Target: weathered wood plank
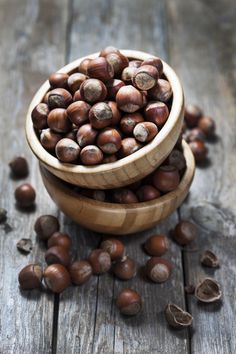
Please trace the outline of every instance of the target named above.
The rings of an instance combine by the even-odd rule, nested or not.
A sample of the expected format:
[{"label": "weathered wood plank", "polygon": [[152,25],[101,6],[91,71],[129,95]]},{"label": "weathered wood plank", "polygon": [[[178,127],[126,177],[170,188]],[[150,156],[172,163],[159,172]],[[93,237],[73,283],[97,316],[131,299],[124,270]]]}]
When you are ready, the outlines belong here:
[{"label": "weathered wood plank", "polygon": [[[66,1],[50,1],[50,7],[47,1],[13,0],[1,0],[0,5],[0,97],[1,112],[0,117],[0,205],[7,209],[9,217],[8,223],[14,229],[8,233],[4,225],[0,225],[0,347],[0,352],[5,354],[12,353],[51,353],[53,321],[53,309],[54,295],[36,291],[30,292],[21,292],[18,286],[18,273],[22,267],[31,262],[42,262],[44,250],[37,245],[33,229],[35,218],[42,213],[56,213],[57,210],[46,194],[39,175],[37,162],[26,145],[24,134],[24,122],[28,104],[39,85],[45,80],[49,72],[53,71],[64,63],[65,42],[65,32],[67,12]],[[14,181],[9,178],[8,163],[12,157],[22,154],[27,157],[30,167],[30,176],[26,179],[37,189],[37,210],[30,213],[23,212],[15,208],[14,195],[14,188],[23,181]],[[16,242],[23,237],[31,238],[33,242],[33,250],[29,256],[21,255],[16,248]]]},{"label": "weathered wood plank", "polygon": [[222,285],[224,295],[222,304],[202,305],[196,302],[191,296],[188,300],[188,305],[194,317],[194,332],[191,343],[191,349],[193,353],[201,353],[222,354],[235,353],[236,349],[235,333],[236,329],[234,318],[236,311],[236,307],[234,299],[236,276],[235,260],[236,238],[236,208],[235,203],[236,189],[235,185],[236,175],[235,167],[236,157],[235,137],[236,133],[235,74],[236,47],[235,38],[236,33],[235,24],[236,18],[234,1],[215,1],[206,2],[189,0],[191,1],[168,1],[170,50],[171,64],[177,69],[183,82],[187,101],[199,103],[204,109],[206,113],[213,116],[217,120],[218,142],[209,144],[211,166],[198,169],[190,197],[187,204],[181,208],[181,217],[187,218],[191,217],[200,226],[200,235],[196,244],[200,252],[206,249],[211,249],[218,255],[222,263],[221,268],[213,272],[202,267],[199,263],[199,253],[185,253],[185,267],[187,283],[197,283],[201,277],[209,275],[218,280]]},{"label": "weathered wood plank", "polygon": [[[134,279],[128,282],[121,282],[113,279],[111,275],[105,275],[98,278],[93,278],[86,286],[74,288],[61,295],[58,330],[58,353],[65,353],[114,353],[118,354],[139,353],[186,353],[188,349],[188,333],[184,332],[176,334],[168,328],[164,320],[163,309],[168,301],[172,301],[184,307],[183,280],[181,253],[178,247],[172,243],[171,249],[167,256],[176,265],[170,282],[162,285],[154,285],[143,281],[139,275]],[[114,45],[121,48],[130,48],[142,50],[162,56],[164,59],[168,59],[168,55],[166,39],[166,27],[165,10],[162,2],[152,0],[143,6],[143,1],[137,0],[130,2],[122,0],[112,2],[105,0],[97,0],[95,1],[80,1],[74,2],[71,15],[72,22],[68,56],[68,61],[99,50],[106,45]],[[140,291],[144,299],[144,312],[136,318],[125,318],[119,315],[115,306],[115,299],[121,288],[131,286]],[[155,232],[161,232],[166,233],[177,222],[177,213],[160,226],[144,233],[125,237],[124,240],[127,245],[127,253],[136,260],[141,267],[147,258],[140,246],[144,239]],[[66,230],[73,235],[77,246],[79,258],[86,256],[92,248],[98,245],[100,236],[83,230],[70,223]]]}]

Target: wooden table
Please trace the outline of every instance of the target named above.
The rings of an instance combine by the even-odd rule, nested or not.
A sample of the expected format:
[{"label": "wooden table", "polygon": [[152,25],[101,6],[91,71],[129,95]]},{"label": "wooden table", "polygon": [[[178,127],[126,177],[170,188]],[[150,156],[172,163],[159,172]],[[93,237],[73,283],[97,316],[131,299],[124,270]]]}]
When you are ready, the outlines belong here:
[{"label": "wooden table", "polygon": [[[186,353],[205,354],[223,354],[236,353],[236,307],[235,294],[236,272],[235,264],[236,246],[236,168],[236,100],[236,70],[236,20],[235,1],[170,0],[165,2],[160,0],[118,0],[114,1],[102,0],[0,0],[0,133],[0,206],[8,210],[8,226],[0,225],[0,311],[0,353],[24,354],[69,353],[93,354],[97,353],[136,354],[182,354]],[[159,55],[174,67],[182,80],[187,102],[196,102],[217,121],[218,138],[209,145],[209,162],[197,170],[196,177],[187,202],[166,221],[147,232],[124,238],[128,254],[136,259],[139,265],[143,265],[147,258],[139,245],[149,236],[156,232],[167,233],[181,217],[191,218],[199,225],[200,233],[195,246],[200,251],[185,252],[172,242],[168,257],[175,265],[171,280],[162,285],[145,283],[138,277],[124,284],[108,275],[94,278],[83,287],[71,287],[59,296],[36,291],[22,293],[18,287],[17,277],[20,269],[30,262],[44,262],[44,246],[36,242],[33,226],[36,218],[43,213],[51,213],[59,216],[63,229],[72,235],[79,258],[86,256],[91,249],[99,244],[100,235],[82,229],[61,214],[52,203],[43,186],[39,174],[37,162],[26,145],[24,134],[24,123],[27,107],[34,93],[49,74],[78,57],[98,50],[109,44],[122,48],[138,49]],[[17,210],[14,204],[14,189],[20,182],[9,178],[8,162],[14,155],[24,154],[30,163],[30,175],[28,179],[37,189],[37,209],[29,214]],[[184,295],[184,285],[197,282],[200,278],[207,275],[213,276],[222,284],[224,295],[222,303],[202,306],[193,297]],[[143,314],[135,318],[123,318],[118,314],[114,301],[119,290],[129,286],[134,287],[141,293],[144,300]],[[163,310],[168,300],[188,309],[194,316],[193,330],[171,331],[164,319]],[[210,248],[220,257],[223,266],[214,272],[203,268],[199,265],[199,252]],[[16,250],[16,243],[22,237],[31,238],[34,245],[30,255],[24,257]]]}]

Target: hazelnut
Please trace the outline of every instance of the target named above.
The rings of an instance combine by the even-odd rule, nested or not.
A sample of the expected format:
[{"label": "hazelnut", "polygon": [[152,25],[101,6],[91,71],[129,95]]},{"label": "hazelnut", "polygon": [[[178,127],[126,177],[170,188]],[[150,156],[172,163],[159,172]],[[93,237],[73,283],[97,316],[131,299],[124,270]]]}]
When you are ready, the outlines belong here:
[{"label": "hazelnut", "polygon": [[120,149],[121,145],[121,137],[119,133],[116,129],[112,128],[107,128],[100,132],[97,139],[97,143],[99,147],[104,153],[109,154],[113,154],[117,152]]},{"label": "hazelnut", "polygon": [[31,184],[26,183],[19,186],[15,189],[15,199],[17,203],[17,205],[21,208],[29,208],[33,206],[35,201],[36,195],[35,189],[30,185]]},{"label": "hazelnut", "polygon": [[158,57],[152,57],[147,59],[142,62],[141,66],[147,65],[151,65],[155,67],[158,71],[159,75],[159,78],[163,73],[163,64],[160,58]]},{"label": "hazelnut", "polygon": [[122,70],[121,78],[123,82],[127,85],[133,84],[132,83],[132,79],[137,71],[137,68],[133,66],[129,66],[125,68],[124,68],[123,72]]},{"label": "hazelnut", "polygon": [[61,264],[52,264],[47,267],[44,272],[44,281],[48,289],[55,293],[60,293],[63,291],[71,284],[70,275],[66,268]]},{"label": "hazelnut", "polygon": [[23,178],[28,176],[29,172],[28,164],[27,160],[23,157],[19,156],[12,159],[9,164],[10,169],[13,176],[17,178]]},{"label": "hazelnut", "polygon": [[89,104],[84,101],[75,101],[77,102],[73,102],[67,109],[67,114],[71,122],[75,124],[77,126],[79,126],[83,124],[88,121],[88,117],[89,111],[91,107]]},{"label": "hazelnut", "polygon": [[54,216],[52,215],[41,215],[36,221],[34,227],[34,229],[39,239],[44,240],[48,240],[54,233],[58,232],[60,227],[58,219]]},{"label": "hazelnut", "polygon": [[104,156],[102,163],[104,164],[111,163],[117,161],[117,157],[114,153],[113,155],[110,155]]},{"label": "hazelnut", "polygon": [[41,285],[43,274],[43,272],[41,266],[37,264],[29,264],[20,271],[18,278],[20,286],[23,290],[28,290],[38,288],[40,288],[42,284]]},{"label": "hazelnut", "polygon": [[148,96],[152,99],[157,101],[166,102],[170,99],[173,93],[172,90],[170,83],[166,80],[163,79],[159,79],[156,86],[155,86],[151,89],[148,92]]},{"label": "hazelnut", "polygon": [[111,52],[113,53],[108,53],[105,57],[107,61],[111,66],[113,69],[115,77],[116,76],[120,76],[121,73],[125,67],[128,67],[129,63],[128,58],[120,53],[119,53]]},{"label": "hazelnut", "polygon": [[76,142],[77,141],[76,137],[77,135],[78,129],[73,129],[73,130],[64,135],[64,138],[70,139]]},{"label": "hazelnut", "polygon": [[93,145],[87,145],[81,150],[80,157],[81,160],[84,165],[95,165],[101,163],[103,159],[103,154],[102,152],[97,146]]},{"label": "hazelnut", "polygon": [[184,134],[184,138],[188,143],[194,141],[198,140],[201,141],[205,141],[205,137],[206,138],[204,133],[203,132],[203,131],[198,128],[194,128],[188,131]]},{"label": "hazelnut", "polygon": [[92,59],[88,64],[87,70],[89,77],[101,80],[103,82],[104,82],[108,81],[114,77],[114,70],[112,65],[108,62],[106,58],[102,57],[97,57],[99,58]]},{"label": "hazelnut", "polygon": [[134,290],[130,289],[126,288],[128,289],[123,289],[119,294],[116,301],[116,304],[122,315],[136,315],[141,311],[142,307],[142,300],[140,295]]},{"label": "hazelnut", "polygon": [[161,193],[155,188],[151,185],[141,185],[143,186],[139,187],[136,193],[136,194],[138,198],[139,202],[144,202],[148,201],[153,200],[160,197],[161,195]]},{"label": "hazelnut", "polygon": [[120,88],[126,85],[125,84],[123,81],[122,81],[118,79],[113,79],[109,81],[106,84],[107,91],[107,95],[108,99],[113,100],[117,99],[116,98],[116,95]]},{"label": "hazelnut", "polygon": [[203,116],[198,122],[198,128],[208,137],[210,137],[214,135],[215,134],[215,130],[216,128],[214,120],[210,117],[206,116]]},{"label": "hazelnut", "polygon": [[69,91],[66,90],[62,88],[57,88],[52,90],[51,90],[48,95],[48,105],[50,110],[52,110],[56,108],[67,108],[72,101],[72,97]]},{"label": "hazelnut", "polygon": [[31,114],[31,117],[34,128],[40,130],[47,128],[47,118],[49,113],[49,109],[47,104],[45,103],[39,103],[33,110]]},{"label": "hazelnut", "polygon": [[141,65],[136,71],[133,77],[132,78],[132,82],[134,86],[141,90],[149,90],[154,87],[157,83],[158,77],[158,71],[156,68],[156,67],[149,65]]},{"label": "hazelnut", "polygon": [[186,161],[184,156],[182,152],[176,149],[173,149],[169,156],[167,157],[166,162],[169,165],[173,166],[179,171],[181,171],[186,168]]},{"label": "hazelnut", "polygon": [[78,90],[74,93],[73,98],[73,102],[80,101],[82,101],[82,99],[81,95],[80,90]]},{"label": "hazelnut", "polygon": [[48,249],[45,254],[45,261],[46,261],[48,265],[53,264],[61,264],[66,267],[69,266],[69,265],[71,261],[71,257],[69,253],[69,250],[63,247],[58,245],[59,246],[53,246]]},{"label": "hazelnut", "polygon": [[62,138],[57,144],[55,148],[56,155],[59,160],[63,162],[68,163],[76,161],[79,157],[80,152],[80,148],[78,144],[74,141],[70,139],[66,138]]},{"label": "hazelnut", "polygon": [[198,122],[202,115],[203,114],[201,109],[196,105],[192,104],[188,104],[185,108],[184,118],[186,123],[189,128],[192,128],[197,126]]},{"label": "hazelnut", "polygon": [[140,113],[136,112],[134,113],[132,113],[124,115],[121,119],[120,123],[120,127],[123,133],[124,133],[127,135],[131,135],[133,132],[135,126],[139,123],[143,122],[144,120],[143,116]]},{"label": "hazelnut", "polygon": [[90,254],[88,258],[88,260],[92,267],[93,273],[99,275],[97,274],[102,274],[108,272],[111,267],[111,259],[109,253],[101,249],[94,249]]},{"label": "hazelnut", "polygon": [[100,102],[98,103],[97,103],[93,106],[92,107],[89,112],[89,119],[92,126],[96,129],[100,129],[104,128],[108,126],[112,123],[112,120],[113,116],[111,107],[106,103],[104,102]]},{"label": "hazelnut", "polygon": [[148,142],[152,140],[157,134],[158,133],[158,129],[156,125],[154,123],[150,122],[141,122],[143,123],[138,123],[135,127],[133,131],[133,134],[136,139],[141,142]]},{"label": "hazelnut", "polygon": [[67,89],[68,87],[67,82],[69,75],[65,73],[59,73],[58,72],[51,74],[49,77],[49,81],[51,88],[62,88]]},{"label": "hazelnut", "polygon": [[121,157],[125,157],[130,155],[132,154],[141,148],[143,146],[138,142],[137,142],[135,138],[133,138],[129,137],[131,138],[126,138],[122,140],[121,144],[120,153]]},{"label": "hazelnut", "polygon": [[62,139],[62,137],[60,134],[53,132],[49,127],[48,129],[43,129],[40,135],[40,141],[43,147],[47,150],[52,151],[54,150],[56,145],[58,142],[58,141]]},{"label": "hazelnut", "polygon": [[112,120],[111,125],[118,125],[121,119],[121,113],[118,108],[117,105],[117,103],[113,101],[108,101],[106,102],[111,109],[112,111]]},{"label": "hazelnut", "polygon": [[80,93],[82,100],[83,100],[89,103],[94,103],[105,100],[107,95],[107,89],[103,82],[100,80],[91,78],[84,81],[80,87]]},{"label": "hazelnut", "polygon": [[80,147],[82,148],[88,145],[94,144],[98,133],[98,131],[94,129],[91,125],[92,124],[84,124],[78,129],[77,136],[77,141]]},{"label": "hazelnut", "polygon": [[196,161],[198,162],[202,161],[206,159],[208,153],[208,149],[203,141],[197,140],[189,142],[189,145],[192,151]]},{"label": "hazelnut", "polygon": [[145,273],[148,278],[152,281],[156,283],[161,283],[167,281],[169,278],[171,273],[172,267],[171,263],[167,260],[162,258],[156,257],[151,257],[147,262],[145,268]]},{"label": "hazelnut", "polygon": [[137,60],[131,60],[129,63],[129,67],[133,67],[138,68],[141,66],[142,62],[143,61]]},{"label": "hazelnut", "polygon": [[157,256],[159,257],[163,255],[168,251],[170,243],[167,237],[163,235],[153,235],[147,239],[144,245],[144,247],[147,253],[151,256]]},{"label": "hazelnut", "polygon": [[138,201],[138,200],[134,192],[131,190],[127,188],[119,188],[121,189],[117,189],[113,190],[113,200],[115,203],[128,204],[133,203],[137,203]]},{"label": "hazelnut", "polygon": [[57,133],[67,133],[71,128],[71,122],[68,117],[66,109],[61,108],[57,108],[50,111],[50,112],[47,119],[47,122],[50,129]]},{"label": "hazelnut", "polygon": [[72,242],[71,238],[68,234],[57,231],[52,234],[48,240],[47,245],[48,248],[50,248],[54,246],[60,246],[64,248],[69,250],[71,248]]},{"label": "hazelnut", "polygon": [[88,58],[86,58],[80,62],[78,69],[79,72],[85,74],[83,75],[88,75],[87,68],[88,70],[88,65],[92,59]]},{"label": "hazelnut", "polygon": [[92,268],[89,262],[85,260],[80,260],[82,261],[76,261],[70,265],[69,272],[71,277],[72,283],[76,284],[74,285],[79,285],[83,284],[89,280],[91,278],[92,274]]},{"label": "hazelnut", "polygon": [[164,166],[159,167],[155,172],[153,176],[153,185],[159,190],[164,193],[173,191],[174,190],[178,187],[180,180],[180,176],[178,170],[173,166],[168,165],[164,165]]},{"label": "hazelnut", "polygon": [[92,196],[92,199],[102,202],[105,202],[106,200],[106,192],[103,190],[93,190],[92,194],[91,198]]},{"label": "hazelnut", "polygon": [[131,113],[136,111],[142,107],[143,103],[143,97],[141,93],[136,88],[131,85],[129,85],[121,87],[116,96],[116,101],[119,109],[126,112]]},{"label": "hazelnut", "polygon": [[116,47],[112,46],[108,46],[104,48],[103,48],[100,53],[99,56],[102,57],[106,57],[108,54],[113,53],[117,53],[119,54],[120,52]]},{"label": "hazelnut", "polygon": [[7,220],[7,210],[3,208],[0,207],[0,224],[5,223]]},{"label": "hazelnut", "polygon": [[198,235],[197,228],[194,224],[188,221],[184,220],[181,220],[176,226],[173,233],[173,237],[176,242],[180,245],[184,246],[192,242],[197,236]]},{"label": "hazelnut", "polygon": [[154,123],[158,126],[162,126],[166,121],[167,120],[169,115],[169,111],[167,106],[165,103],[157,101],[152,101],[154,102],[149,102],[145,108],[145,114],[146,120]]},{"label": "hazelnut", "polygon": [[117,239],[111,238],[112,239],[107,239],[101,242],[100,248],[109,253],[110,256],[112,261],[117,260],[122,258],[125,250],[125,248],[124,243]]},{"label": "hazelnut", "polygon": [[82,83],[84,81],[87,79],[87,76],[81,73],[74,73],[70,75],[67,82],[68,84],[68,86],[71,92],[74,93],[78,90],[79,90]]},{"label": "hazelnut", "polygon": [[128,280],[132,278],[136,275],[136,264],[134,260],[127,256],[124,256],[122,259],[117,261],[113,266],[112,270],[114,275],[120,279],[124,280]]}]

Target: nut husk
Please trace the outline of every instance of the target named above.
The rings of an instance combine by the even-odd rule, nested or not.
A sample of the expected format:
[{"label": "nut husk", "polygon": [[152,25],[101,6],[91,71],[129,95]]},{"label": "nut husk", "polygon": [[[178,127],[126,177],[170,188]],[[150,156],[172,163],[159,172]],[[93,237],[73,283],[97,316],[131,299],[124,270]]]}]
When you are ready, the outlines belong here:
[{"label": "nut husk", "polygon": [[217,256],[211,251],[210,250],[206,250],[201,256],[200,261],[202,265],[213,268],[218,268],[219,266],[219,260]]},{"label": "nut husk", "polygon": [[220,300],[222,296],[222,292],[220,284],[218,282],[211,278],[204,278],[196,287],[195,292],[195,296],[198,300],[202,302],[209,303],[214,302]]},{"label": "nut husk", "polygon": [[193,320],[193,318],[191,314],[185,311],[176,305],[174,304],[169,303],[166,307],[165,310],[165,315],[166,319],[170,326],[171,326],[177,329],[185,328],[191,325]]},{"label": "nut husk", "polygon": [[18,250],[24,253],[30,253],[32,249],[32,243],[31,239],[22,238],[22,239],[18,241],[16,245]]}]

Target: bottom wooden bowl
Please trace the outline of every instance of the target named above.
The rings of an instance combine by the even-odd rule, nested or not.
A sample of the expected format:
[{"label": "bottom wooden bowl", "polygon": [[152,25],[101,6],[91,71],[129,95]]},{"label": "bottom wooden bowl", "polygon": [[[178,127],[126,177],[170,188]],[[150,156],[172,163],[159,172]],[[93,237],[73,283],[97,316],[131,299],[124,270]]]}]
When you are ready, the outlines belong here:
[{"label": "bottom wooden bowl", "polygon": [[79,224],[89,229],[102,233],[115,234],[119,235],[128,234],[144,230],[152,227],[160,221],[168,216],[179,207],[187,195],[193,179],[195,170],[195,164],[193,155],[187,143],[183,141],[183,148],[187,166],[186,170],[178,187],[176,190],[154,200],[147,202],[128,204],[120,204],[100,202],[83,196],[72,190],[71,186],[59,179],[52,174],[40,164],[40,169],[44,185],[52,199],[65,214]]}]

